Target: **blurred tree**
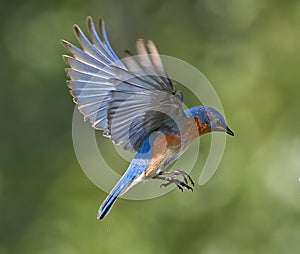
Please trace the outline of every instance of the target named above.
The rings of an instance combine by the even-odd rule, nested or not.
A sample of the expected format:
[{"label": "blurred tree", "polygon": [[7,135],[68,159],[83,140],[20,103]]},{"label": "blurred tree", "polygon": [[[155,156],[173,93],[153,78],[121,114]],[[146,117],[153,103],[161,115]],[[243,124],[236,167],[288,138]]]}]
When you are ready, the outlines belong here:
[{"label": "blurred tree", "polygon": [[[31,1],[4,1],[0,9],[1,53],[0,63],[1,89],[0,107],[1,111],[0,210],[0,253],[177,253],[299,253],[298,230],[300,226],[299,211],[299,148],[299,113],[300,19],[300,2],[295,0],[283,1],[234,0],[226,1],[160,1],[156,0],[132,1],[64,1],[47,2]],[[94,218],[99,203],[106,195],[94,186],[81,171],[73,151],[71,135],[71,126],[73,107],[65,82],[64,64],[60,56],[66,52],[60,44],[61,37],[75,42],[71,27],[75,22],[83,27],[86,15],[104,17],[112,44],[121,57],[123,49],[129,48],[133,51],[136,38],[154,39],[162,54],[173,56],[191,63],[205,74],[213,84],[221,99],[230,124],[237,134],[236,138],[228,140],[228,145],[218,172],[208,184],[197,188],[193,194],[174,191],[156,200],[133,202],[120,200],[107,219],[100,223]],[[111,143],[99,136],[99,144],[113,150]],[[112,166],[118,169],[120,162],[112,162]],[[196,166],[193,172],[197,178],[199,174]],[[204,145],[202,154],[209,149]],[[193,97],[185,96],[186,100]]]}]

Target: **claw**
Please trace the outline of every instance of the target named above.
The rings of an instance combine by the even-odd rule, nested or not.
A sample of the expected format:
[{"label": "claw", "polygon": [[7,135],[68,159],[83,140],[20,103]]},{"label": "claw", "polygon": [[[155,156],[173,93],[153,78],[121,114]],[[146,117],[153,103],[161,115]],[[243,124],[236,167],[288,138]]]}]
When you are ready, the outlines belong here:
[{"label": "claw", "polygon": [[178,189],[182,192],[183,192],[183,188],[179,185],[177,185]]},{"label": "claw", "polygon": [[187,178],[188,176],[190,183],[193,185],[191,186],[195,186],[194,183],[194,182],[190,176],[191,175],[187,175]]},{"label": "claw", "polygon": [[[160,185],[160,187],[166,187],[173,183],[177,186],[180,191],[183,191],[183,188],[193,191],[193,188],[189,185],[189,181],[191,185],[194,186],[194,183],[192,179],[186,172],[178,170],[172,170],[174,171],[169,171],[161,172],[156,176],[154,178],[167,181],[166,182],[166,183]],[[175,176],[182,176],[183,180],[184,181],[181,181],[175,178]]]}]

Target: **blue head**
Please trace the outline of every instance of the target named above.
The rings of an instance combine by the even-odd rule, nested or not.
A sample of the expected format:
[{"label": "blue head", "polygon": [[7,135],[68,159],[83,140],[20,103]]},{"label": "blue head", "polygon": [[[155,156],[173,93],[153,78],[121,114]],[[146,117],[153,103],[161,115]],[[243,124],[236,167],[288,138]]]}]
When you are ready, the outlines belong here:
[{"label": "blue head", "polygon": [[208,131],[205,132],[214,131],[225,132],[230,135],[234,137],[234,134],[226,124],[224,119],[222,115],[218,111],[213,108],[204,106],[196,106],[189,109],[185,110],[185,114],[188,116],[192,116],[197,118],[200,122],[200,126],[207,126]]}]

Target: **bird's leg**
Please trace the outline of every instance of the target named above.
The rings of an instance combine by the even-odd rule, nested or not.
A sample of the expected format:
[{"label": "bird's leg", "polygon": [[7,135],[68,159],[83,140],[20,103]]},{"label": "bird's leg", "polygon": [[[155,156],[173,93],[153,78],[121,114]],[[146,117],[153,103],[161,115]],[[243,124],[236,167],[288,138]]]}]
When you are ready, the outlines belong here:
[{"label": "bird's leg", "polygon": [[[161,187],[166,187],[174,183],[179,189],[179,190],[183,191],[183,188],[194,191],[193,190],[193,188],[189,185],[189,181],[191,185],[194,186],[194,183],[192,179],[186,172],[178,170],[173,170],[169,171],[163,171],[161,172],[157,175],[152,178],[163,180],[167,182],[163,184],[161,184]],[[177,176],[182,176],[184,181],[180,181],[179,179],[175,178]]]},{"label": "bird's leg", "polygon": [[178,170],[169,170],[171,171],[166,171],[160,172],[161,175],[178,176],[182,176],[184,180],[184,181],[187,185],[189,181],[191,185],[194,186],[194,183],[190,175],[184,171]]}]

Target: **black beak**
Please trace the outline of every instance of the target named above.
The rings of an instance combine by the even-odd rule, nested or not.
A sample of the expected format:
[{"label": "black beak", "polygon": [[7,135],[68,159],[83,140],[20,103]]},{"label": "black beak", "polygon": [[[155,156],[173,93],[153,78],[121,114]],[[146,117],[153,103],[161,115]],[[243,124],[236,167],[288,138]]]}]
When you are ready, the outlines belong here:
[{"label": "black beak", "polygon": [[234,132],[231,130],[230,129],[230,128],[226,126],[226,133],[232,136],[234,136]]}]

